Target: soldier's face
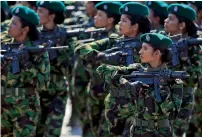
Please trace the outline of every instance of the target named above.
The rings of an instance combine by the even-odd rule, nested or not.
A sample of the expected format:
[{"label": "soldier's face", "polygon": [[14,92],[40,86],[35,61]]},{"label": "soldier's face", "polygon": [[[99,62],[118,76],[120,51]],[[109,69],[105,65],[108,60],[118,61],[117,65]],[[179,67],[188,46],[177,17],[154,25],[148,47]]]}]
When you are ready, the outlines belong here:
[{"label": "soldier's face", "polygon": [[94,3],[95,2],[89,1],[88,2],[87,1],[85,5],[86,7],[86,11],[87,15],[92,15],[96,10]]},{"label": "soldier's face", "polygon": [[150,44],[144,43],[143,42],[141,50],[139,51],[140,57],[142,63],[150,63],[156,60],[157,60],[157,55],[159,54],[156,54],[156,50],[155,52],[153,48]]},{"label": "soldier's face", "polygon": [[160,21],[159,17],[154,17],[154,13],[152,9],[151,8],[148,16],[148,19],[151,21],[152,25],[155,24],[159,24],[159,19]]},{"label": "soldier's face", "polygon": [[98,10],[98,11],[95,17],[94,18],[95,26],[98,27],[106,27],[108,24],[108,19],[107,15],[104,11]]},{"label": "soldier's face", "polygon": [[177,16],[173,14],[169,14],[167,19],[165,19],[164,28],[165,26],[165,31],[171,34],[176,34],[181,31],[180,26],[181,28],[181,23],[179,23],[179,21],[177,17],[175,17]]},{"label": "soldier's face", "polygon": [[119,28],[120,34],[125,36],[129,36],[133,34],[135,30],[133,24],[132,26],[131,21],[128,17],[128,15],[124,14],[122,14],[121,17],[119,24]]},{"label": "soldier's face", "polygon": [[40,18],[40,24],[43,24],[41,25],[48,23],[49,21],[49,13],[48,9],[42,7],[38,7],[37,10],[37,12]]},{"label": "soldier's face", "polygon": [[9,26],[8,33],[11,37],[15,38],[21,36],[23,34],[23,30],[21,22],[19,17],[15,16],[13,16],[11,20],[11,22]]}]

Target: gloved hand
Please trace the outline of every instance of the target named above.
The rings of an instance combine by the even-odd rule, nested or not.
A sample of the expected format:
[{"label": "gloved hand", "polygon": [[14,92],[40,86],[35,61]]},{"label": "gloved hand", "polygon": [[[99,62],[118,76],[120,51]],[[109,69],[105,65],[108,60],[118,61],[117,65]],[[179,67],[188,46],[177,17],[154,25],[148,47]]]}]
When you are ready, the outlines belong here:
[{"label": "gloved hand", "polygon": [[106,64],[115,65],[123,64],[124,60],[124,56],[128,55],[126,54],[128,53],[124,53],[120,51],[116,51],[118,52],[110,53],[111,54],[99,53],[97,56],[97,60],[99,60],[104,63]]}]

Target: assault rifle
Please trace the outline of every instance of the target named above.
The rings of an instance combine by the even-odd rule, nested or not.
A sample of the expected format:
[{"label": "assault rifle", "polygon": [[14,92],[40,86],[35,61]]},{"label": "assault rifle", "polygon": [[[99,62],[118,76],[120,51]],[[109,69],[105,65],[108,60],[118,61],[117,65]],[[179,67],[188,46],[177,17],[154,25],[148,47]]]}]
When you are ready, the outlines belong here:
[{"label": "assault rifle", "polygon": [[11,48],[8,50],[1,50],[1,59],[7,59],[11,60],[11,72],[14,74],[16,74],[20,72],[21,71],[20,66],[21,63],[24,66],[28,66],[29,63],[30,65],[30,55],[35,55],[40,54],[46,51],[50,52],[49,53],[49,57],[50,61],[51,61],[58,57],[59,56],[57,52],[57,50],[62,49],[66,49],[70,48],[68,46],[50,47],[38,46],[36,46],[34,47],[15,48]]},{"label": "assault rifle", "polygon": [[40,40],[35,41],[35,44],[38,45],[42,45],[48,41],[49,40],[53,41],[55,44],[62,45],[67,38],[76,37],[83,34],[87,34],[90,35],[87,37],[91,38],[95,38],[100,37],[105,33],[106,33],[105,29],[104,28],[96,29],[89,30],[84,28],[80,28],[78,29],[71,30],[65,31],[55,31],[51,32],[47,31],[48,32],[42,32],[40,38]]},{"label": "assault rifle", "polygon": [[158,87],[161,82],[165,81],[169,81],[177,79],[181,79],[183,80],[189,78],[189,75],[184,71],[179,71],[163,70],[165,71],[157,72],[147,72],[133,71],[131,75],[123,75],[122,77],[127,79],[131,82],[140,81],[144,83],[144,84],[153,85],[154,85],[154,91],[155,89],[154,93],[158,102],[161,102],[162,100],[162,99],[159,92],[159,87]]},{"label": "assault rifle", "polygon": [[[179,65],[180,63],[180,62],[179,58],[181,53],[183,53],[184,57],[187,57],[188,59],[188,64],[190,61],[188,54],[188,48],[191,46],[197,46],[201,44],[202,44],[202,38],[192,38],[190,39],[186,39],[172,44],[171,46],[171,50],[173,54],[172,60],[173,66]],[[201,54],[200,52],[199,54]]]},{"label": "assault rifle", "polygon": [[134,61],[134,57],[135,53],[136,55],[139,53],[137,53],[140,49],[141,48],[141,44],[139,40],[140,39],[136,39],[132,38],[134,39],[127,39],[121,40],[117,40],[114,47],[110,49],[105,50],[104,53],[108,54],[113,53],[119,51],[120,51],[127,54],[124,60],[127,66],[128,65],[132,64],[136,61]]}]

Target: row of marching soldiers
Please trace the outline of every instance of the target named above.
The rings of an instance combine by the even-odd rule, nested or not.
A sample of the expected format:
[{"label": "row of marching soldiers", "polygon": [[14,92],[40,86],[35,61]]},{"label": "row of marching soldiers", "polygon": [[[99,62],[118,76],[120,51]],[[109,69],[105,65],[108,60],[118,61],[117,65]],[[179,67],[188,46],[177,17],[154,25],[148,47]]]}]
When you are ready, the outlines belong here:
[{"label": "row of marching soldiers", "polygon": [[[1,1],[2,21],[1,26],[1,137],[60,137],[67,99],[71,98],[73,109],[77,114],[82,124],[82,137],[89,137],[180,137],[184,136],[201,137],[202,133],[202,43],[201,35],[202,15],[202,2],[169,3],[157,1],[150,1],[143,3],[137,2],[87,1],[83,12],[80,7],[82,3],[78,2],[74,3],[57,1],[19,2],[10,9],[7,2]],[[71,10],[72,5],[76,10]],[[11,14],[11,19],[6,18]]]}]

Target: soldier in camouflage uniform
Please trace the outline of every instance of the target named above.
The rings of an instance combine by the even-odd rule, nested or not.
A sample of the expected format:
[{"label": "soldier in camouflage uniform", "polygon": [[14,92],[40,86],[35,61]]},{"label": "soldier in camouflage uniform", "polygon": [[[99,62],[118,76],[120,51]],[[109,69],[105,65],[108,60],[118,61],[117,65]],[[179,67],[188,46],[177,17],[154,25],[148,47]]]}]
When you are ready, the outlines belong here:
[{"label": "soldier in camouflage uniform", "polygon": [[[65,50],[58,51],[58,57],[53,60],[51,60],[51,76],[50,85],[46,91],[47,92],[41,92],[39,88],[39,92],[40,98],[41,103],[42,111],[40,118],[40,121],[37,128],[37,137],[45,136],[46,137],[58,137],[60,136],[63,120],[65,113],[68,91],[68,83],[69,73],[68,64],[70,64],[68,61],[69,54],[68,50],[64,49]],[[65,7],[63,3],[59,1],[41,1],[36,3],[38,8],[37,11],[39,15],[40,19],[40,23],[42,26],[40,34],[40,38],[39,43],[48,43],[48,39],[49,40],[53,41],[53,44],[57,46],[63,46],[67,45],[66,37],[65,37],[64,33],[65,29],[57,25],[63,23],[64,19],[64,17]]]},{"label": "soldier in camouflage uniform", "polygon": [[[96,64],[95,62],[99,62],[110,64],[128,66],[130,63],[139,62],[139,58],[137,55],[140,48],[140,43],[139,36],[142,34],[150,31],[150,23],[147,17],[149,13],[149,11],[147,7],[139,3],[133,2],[129,3],[127,3],[120,8],[121,18],[119,30],[121,35],[124,35],[121,37],[113,34],[109,36],[109,38],[104,39],[94,42],[87,44],[83,46],[77,51],[83,59],[91,60]],[[127,62],[127,57],[122,55],[122,53],[118,52],[106,54],[105,51],[106,50],[115,46],[119,47],[122,42],[120,41],[125,41],[130,40],[125,44],[130,45],[135,45],[137,46],[133,48],[135,54],[133,58],[134,58],[134,62]],[[117,116],[112,117],[114,118],[110,118],[109,122],[110,126],[110,132],[114,134],[115,135],[119,135],[123,134],[123,129],[124,126],[123,121],[117,121]],[[110,109],[111,105],[110,105],[112,100],[111,99],[108,94],[105,100],[105,107],[107,110]],[[111,115],[113,113],[109,112],[106,112],[108,116],[107,117]],[[124,133],[126,137],[127,136],[129,135],[129,129],[128,132]],[[119,61],[123,58],[124,61]],[[126,115],[126,117],[130,115],[124,114]],[[119,40],[120,42],[121,43],[117,43]],[[121,46],[124,47],[124,45]]]},{"label": "soldier in camouflage uniform", "polygon": [[[39,88],[44,91],[48,86],[49,81],[50,77],[50,66],[48,53],[45,52],[37,55],[30,55],[30,59],[26,62],[22,61],[25,59],[19,59],[20,63],[20,72],[14,73],[11,68],[11,63],[6,60],[1,60],[1,84],[2,82],[1,91],[1,133],[2,137],[20,137],[24,136],[35,137],[36,133],[36,129],[39,117],[40,109],[40,105],[38,93],[35,88]],[[12,11],[13,16],[8,31],[8,35],[2,35],[1,41],[2,49],[8,47],[4,44],[11,44],[11,49],[13,44],[17,43],[21,43],[27,47],[34,47],[32,42],[38,38],[39,34],[36,27],[39,23],[39,18],[36,12],[26,7],[22,6],[16,6]],[[17,50],[23,50],[13,47],[13,53]]]},{"label": "soldier in camouflage uniform", "polygon": [[[130,74],[134,71],[157,72],[167,70],[166,65],[171,59],[171,54],[169,50],[168,51],[168,46],[172,43],[171,39],[160,34],[150,33],[146,33],[141,36],[142,48],[139,52],[142,63],[147,63],[149,67],[145,68],[142,65],[137,63],[129,65],[128,67],[122,66],[102,65],[97,68],[97,72],[105,79],[105,81],[111,85],[109,97],[111,100],[111,104],[105,104],[107,105],[111,105],[110,107],[106,107],[106,114],[112,113],[110,115],[106,115],[109,121],[115,117],[119,120],[120,123],[114,123],[118,120],[111,124],[124,124],[123,119],[127,117],[129,113],[131,116],[130,120],[133,121],[131,128],[131,134],[126,136],[137,137],[172,137],[172,132],[170,128],[169,118],[176,117],[176,115],[179,110],[182,100],[182,81],[173,80],[173,82],[164,81],[167,86],[160,86],[160,95],[162,99],[161,101],[158,101],[156,96],[154,94],[154,88],[150,85],[145,85],[143,81],[136,81],[131,83],[127,80],[123,78],[120,80],[120,75]],[[179,96],[175,93],[181,93],[181,96]],[[123,130],[129,130],[128,128]]]},{"label": "soldier in camouflage uniform", "polygon": [[[83,136],[110,136],[106,127],[103,122],[105,122],[104,114],[103,112],[104,108],[103,104],[103,100],[106,94],[103,90],[103,82],[95,71],[97,65],[92,63],[91,60],[85,60],[86,65],[91,79],[88,83],[88,87],[86,87],[85,92],[83,97],[82,97],[85,102],[83,103],[84,107],[78,111],[80,111],[79,113],[85,114],[88,119],[85,119],[87,120],[82,122],[84,122],[83,131]],[[101,2],[96,5],[97,10],[97,14],[95,17],[95,26],[99,28],[100,27],[104,27],[108,33],[102,37],[107,37],[111,34],[115,32],[117,32],[115,28],[115,26],[118,22],[120,19],[119,10],[118,10],[121,5],[121,3],[117,2]],[[94,42],[91,45],[100,43],[101,44],[103,40],[98,41]],[[75,48],[78,50],[84,46],[82,45]],[[85,99],[88,98],[87,100]]]},{"label": "soldier in camouflage uniform", "polygon": [[[184,56],[184,54],[180,52],[180,64],[177,65],[172,67],[173,70],[184,70],[190,74],[190,76],[189,80],[184,83],[185,88],[184,89],[182,106],[176,120],[174,120],[173,125],[175,136],[183,136],[183,135],[187,130],[188,132],[188,127],[190,120],[191,119],[194,105],[194,93],[195,91],[197,95],[197,90],[200,90],[199,86],[201,74],[201,55],[199,55],[199,51],[201,50],[201,46],[193,46],[188,49],[188,57]],[[192,37],[197,37],[196,33],[197,31],[195,24],[193,22],[196,18],[196,13],[193,8],[187,5],[181,4],[171,4],[168,8],[169,13],[168,17],[165,21],[165,30],[168,34],[173,40],[173,42],[175,42],[188,38]]]},{"label": "soldier in camouflage uniform", "polygon": [[168,4],[162,1],[147,1],[146,4],[149,9],[150,9],[150,13],[148,17],[150,19],[152,26],[152,28],[150,29],[154,30],[152,31],[156,33],[162,30],[163,30],[164,26],[164,21],[167,17],[168,13],[167,10]]}]

